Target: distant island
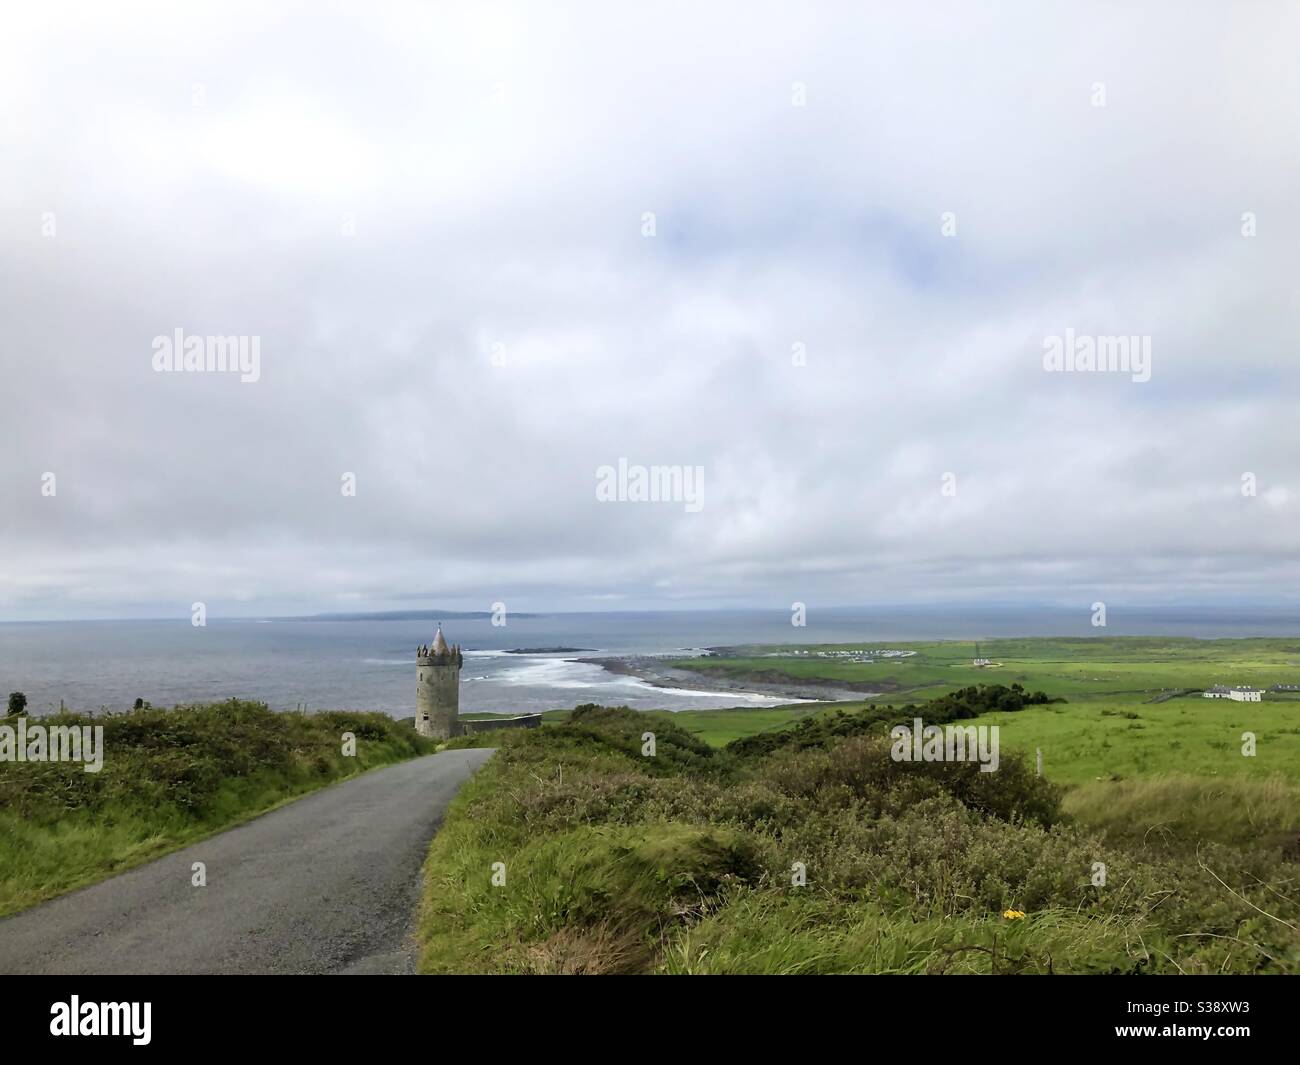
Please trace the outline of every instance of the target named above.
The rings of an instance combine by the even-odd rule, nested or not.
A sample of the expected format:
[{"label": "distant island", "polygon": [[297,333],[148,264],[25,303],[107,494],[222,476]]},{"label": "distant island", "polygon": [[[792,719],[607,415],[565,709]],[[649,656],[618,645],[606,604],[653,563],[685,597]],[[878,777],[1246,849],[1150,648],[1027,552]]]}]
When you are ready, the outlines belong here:
[{"label": "distant island", "polygon": [[596,649],[575,647],[555,646],[553,647],[519,648],[506,650],[506,654],[535,654],[558,653],[595,653]]},{"label": "distant island", "polygon": [[[284,620],[319,621],[439,621],[447,619],[486,619],[494,617],[492,611],[444,611],[422,609],[391,611],[323,613],[293,617]],[[536,618],[544,615],[516,612],[512,612],[510,616],[514,618]]]}]

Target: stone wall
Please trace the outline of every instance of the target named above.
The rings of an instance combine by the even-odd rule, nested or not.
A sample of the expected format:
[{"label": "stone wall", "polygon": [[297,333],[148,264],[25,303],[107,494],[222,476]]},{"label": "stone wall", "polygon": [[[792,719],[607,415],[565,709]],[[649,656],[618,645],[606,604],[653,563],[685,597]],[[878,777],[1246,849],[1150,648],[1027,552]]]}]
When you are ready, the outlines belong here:
[{"label": "stone wall", "polygon": [[540,713],[507,718],[460,720],[460,728],[465,734],[516,728],[536,728],[541,726],[542,720]]}]

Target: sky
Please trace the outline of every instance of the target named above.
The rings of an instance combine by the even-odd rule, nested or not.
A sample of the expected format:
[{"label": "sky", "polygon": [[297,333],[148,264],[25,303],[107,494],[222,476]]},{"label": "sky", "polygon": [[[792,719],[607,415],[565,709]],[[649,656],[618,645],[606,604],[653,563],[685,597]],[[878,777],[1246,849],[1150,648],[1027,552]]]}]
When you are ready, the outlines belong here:
[{"label": "sky", "polygon": [[[1293,4],[735,4],[696,0],[637,9],[610,3],[44,4],[6,11],[0,71],[0,620],[188,616],[197,601],[215,616],[414,608],[552,610],[924,603],[1296,604],[1300,596],[1300,8]],[[244,338],[257,372],[157,368],[175,334]],[[1149,363],[1102,371],[1047,366],[1049,348],[1120,336]],[[669,499],[638,499],[637,470],[665,472]]]}]

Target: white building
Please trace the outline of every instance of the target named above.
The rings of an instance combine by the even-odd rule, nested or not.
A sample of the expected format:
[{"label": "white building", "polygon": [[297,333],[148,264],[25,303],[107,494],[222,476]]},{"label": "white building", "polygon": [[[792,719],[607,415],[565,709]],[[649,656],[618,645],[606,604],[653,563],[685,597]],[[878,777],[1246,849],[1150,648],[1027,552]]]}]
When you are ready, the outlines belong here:
[{"label": "white building", "polygon": [[1203,694],[1205,698],[1219,699],[1226,698],[1234,701],[1249,702],[1260,702],[1264,693],[1262,689],[1246,686],[1236,686],[1229,688],[1221,685],[1217,685],[1205,690]]}]

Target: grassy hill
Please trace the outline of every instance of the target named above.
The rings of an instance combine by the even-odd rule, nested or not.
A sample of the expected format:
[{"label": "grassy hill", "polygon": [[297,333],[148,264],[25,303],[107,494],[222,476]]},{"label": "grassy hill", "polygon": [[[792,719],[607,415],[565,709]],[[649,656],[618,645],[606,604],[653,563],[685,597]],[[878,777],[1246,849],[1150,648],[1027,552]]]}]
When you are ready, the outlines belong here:
[{"label": "grassy hill", "polygon": [[[429,853],[420,926],[421,968],[424,972],[581,973],[1279,973],[1300,971],[1300,902],[1297,898],[1294,831],[1300,791],[1280,780],[1205,781],[1184,777],[1122,782],[1101,802],[1066,803],[1063,788],[1035,774],[1029,761],[1004,754],[999,772],[982,775],[971,763],[900,763],[889,757],[886,714],[878,706],[856,715],[810,718],[797,742],[734,743],[719,751],[670,721],[655,722],[656,752],[643,754],[646,714],[586,707],[561,725],[505,736],[498,754],[461,792]],[[1043,714],[1052,706],[1029,706],[1016,714]]]}]

